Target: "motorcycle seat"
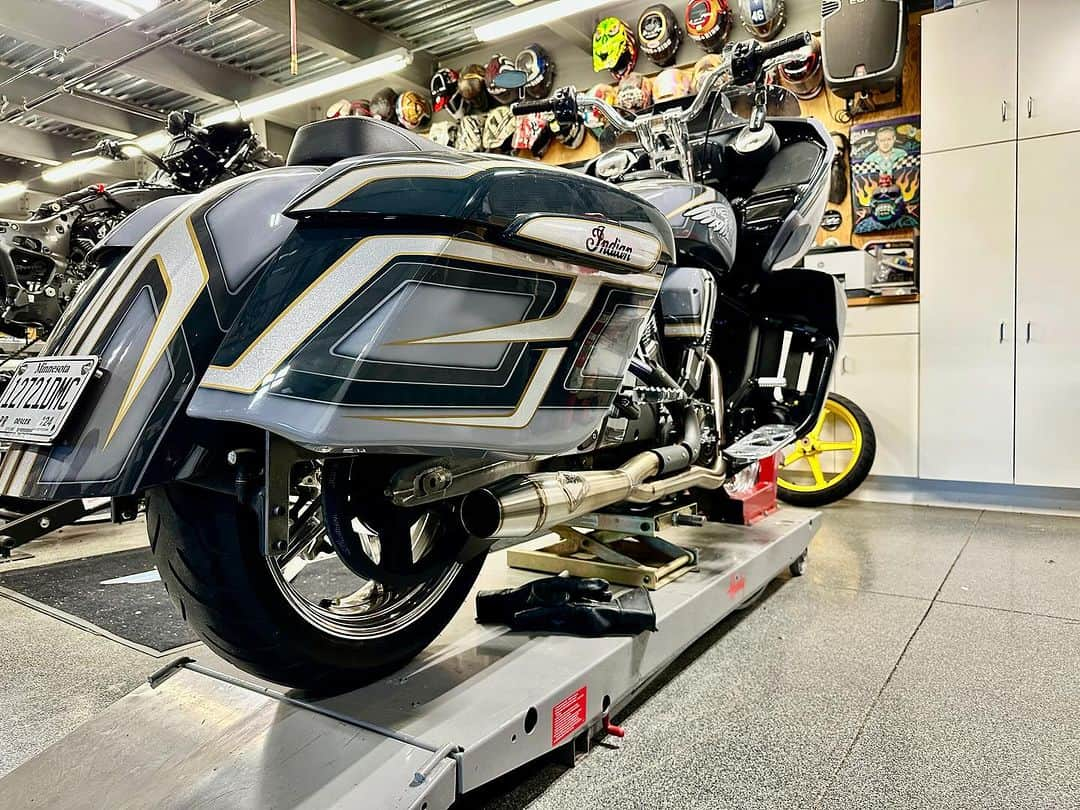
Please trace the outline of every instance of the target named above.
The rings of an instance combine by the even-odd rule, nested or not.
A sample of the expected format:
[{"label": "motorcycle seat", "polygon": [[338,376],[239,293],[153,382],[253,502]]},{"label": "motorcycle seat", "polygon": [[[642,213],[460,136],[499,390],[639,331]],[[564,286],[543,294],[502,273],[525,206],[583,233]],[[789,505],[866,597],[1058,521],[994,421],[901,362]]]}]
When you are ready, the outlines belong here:
[{"label": "motorcycle seat", "polygon": [[341,117],[314,122],[302,126],[296,131],[286,162],[288,166],[304,165],[327,166],[346,158],[392,152],[441,152],[449,150],[425,137],[379,120],[367,117]]}]

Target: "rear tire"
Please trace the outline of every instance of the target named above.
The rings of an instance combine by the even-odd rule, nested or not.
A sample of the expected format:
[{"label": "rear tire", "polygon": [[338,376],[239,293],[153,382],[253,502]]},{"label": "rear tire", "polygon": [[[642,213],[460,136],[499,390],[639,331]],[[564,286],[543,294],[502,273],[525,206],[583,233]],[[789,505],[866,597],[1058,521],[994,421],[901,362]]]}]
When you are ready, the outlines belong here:
[{"label": "rear tire", "polygon": [[178,483],[150,490],[147,497],[147,528],[157,568],[180,614],[214,652],[250,674],[288,686],[320,690],[357,687],[395,671],[427,646],[444,628],[467,597],[483,565],[483,555],[457,566],[441,591],[434,592],[415,619],[405,628],[378,638],[347,638],[327,632],[304,619],[286,598],[260,548],[260,534],[255,513],[239,504],[235,497]]}]

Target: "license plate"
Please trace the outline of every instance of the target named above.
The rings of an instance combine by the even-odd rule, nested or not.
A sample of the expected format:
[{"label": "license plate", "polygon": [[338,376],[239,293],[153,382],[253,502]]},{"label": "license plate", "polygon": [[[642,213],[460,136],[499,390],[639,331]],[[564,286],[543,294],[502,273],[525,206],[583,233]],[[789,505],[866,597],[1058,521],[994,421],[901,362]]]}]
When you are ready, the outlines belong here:
[{"label": "license plate", "polygon": [[48,444],[55,439],[70,416],[96,370],[99,358],[95,356],[54,356],[28,359],[22,362],[0,396],[0,440]]}]

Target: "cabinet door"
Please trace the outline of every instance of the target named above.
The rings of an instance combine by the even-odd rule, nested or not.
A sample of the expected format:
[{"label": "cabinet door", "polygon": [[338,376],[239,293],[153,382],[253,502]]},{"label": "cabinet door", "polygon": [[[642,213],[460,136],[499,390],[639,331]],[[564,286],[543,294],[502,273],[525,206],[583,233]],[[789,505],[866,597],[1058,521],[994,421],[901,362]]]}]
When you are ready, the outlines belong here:
[{"label": "cabinet door", "polygon": [[985,0],[977,3],[922,16],[921,89],[923,153],[1016,139],[1017,130],[1017,0]]},{"label": "cabinet door", "polygon": [[918,471],[918,362],[918,335],[872,335],[844,338],[833,379],[833,390],[852,400],[867,413],[873,426],[877,442],[877,455],[870,474],[877,475],[914,477]]},{"label": "cabinet door", "polygon": [[1080,72],[1080,8],[1075,0],[1024,0],[1020,5],[1019,27],[1019,137],[1027,138],[1080,130],[1080,101],[1077,94],[1077,77]]},{"label": "cabinet door", "polygon": [[1080,262],[1071,243],[1074,208],[1067,200],[1069,190],[1080,182],[1080,166],[1075,158],[1080,146],[1080,133],[1020,142],[1019,151],[1016,390],[1016,484],[1068,487],[1080,487],[1080,319],[1077,315],[1077,303],[1080,299]]},{"label": "cabinet door", "polygon": [[920,270],[920,477],[935,479],[1008,483],[1013,479],[1013,400],[1015,280],[1016,142],[1010,142],[923,156]]}]

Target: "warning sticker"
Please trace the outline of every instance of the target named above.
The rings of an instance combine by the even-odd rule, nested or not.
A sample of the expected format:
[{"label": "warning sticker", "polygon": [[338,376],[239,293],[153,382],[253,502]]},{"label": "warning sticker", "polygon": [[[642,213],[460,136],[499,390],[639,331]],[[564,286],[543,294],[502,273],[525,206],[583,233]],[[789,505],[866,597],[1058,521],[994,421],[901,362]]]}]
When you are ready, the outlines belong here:
[{"label": "warning sticker", "polygon": [[586,719],[587,687],[583,686],[553,707],[552,714],[552,747],[557,746],[585,724]]}]

